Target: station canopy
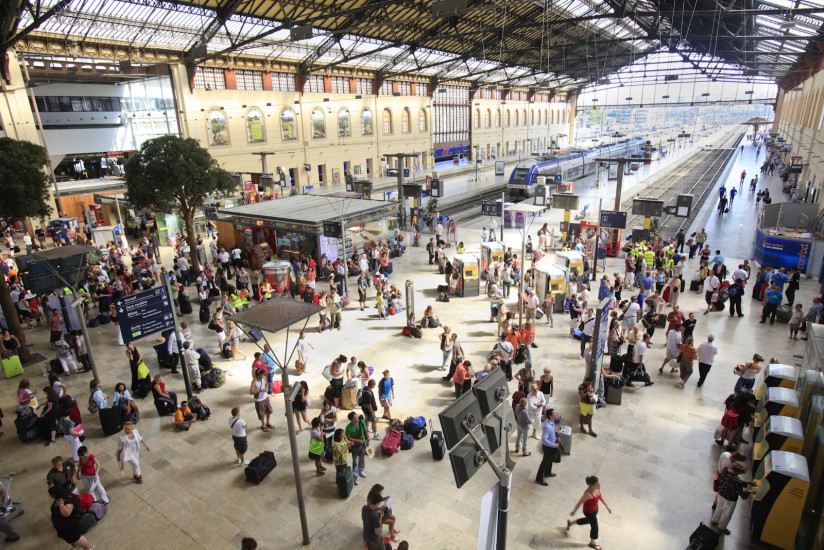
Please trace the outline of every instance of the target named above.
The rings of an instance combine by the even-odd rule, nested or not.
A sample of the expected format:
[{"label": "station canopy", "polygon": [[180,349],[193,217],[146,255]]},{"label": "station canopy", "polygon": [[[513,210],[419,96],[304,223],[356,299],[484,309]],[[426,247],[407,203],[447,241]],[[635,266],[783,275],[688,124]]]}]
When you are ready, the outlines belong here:
[{"label": "station canopy", "polygon": [[673,52],[687,61],[703,55],[735,68],[746,76],[768,78],[779,84],[793,74],[804,74],[821,62],[817,43],[823,39],[824,3],[820,0],[567,0],[242,0],[45,0],[17,0],[24,9],[4,12],[4,48],[43,52],[43,40],[57,41],[79,59],[94,52],[93,44],[123,45],[135,53],[150,49],[170,51],[172,57],[193,67],[215,57],[226,63],[238,54],[295,63],[302,74],[319,74],[338,65],[374,70],[379,80],[406,75],[427,75],[432,84],[460,80],[487,86],[516,86],[555,91],[577,91],[654,52]]}]

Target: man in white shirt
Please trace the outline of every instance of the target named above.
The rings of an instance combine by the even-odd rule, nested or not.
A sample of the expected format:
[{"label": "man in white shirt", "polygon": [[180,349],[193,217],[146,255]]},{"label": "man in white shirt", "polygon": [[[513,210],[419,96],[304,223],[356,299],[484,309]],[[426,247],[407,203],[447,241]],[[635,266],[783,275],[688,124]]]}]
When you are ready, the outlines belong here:
[{"label": "man in white shirt", "polygon": [[231,250],[232,262],[235,267],[241,267],[243,264],[241,255],[242,253],[241,249],[237,245]]},{"label": "man in white shirt", "polygon": [[184,342],[184,350],[183,355],[185,363],[185,366],[188,370],[190,380],[195,391],[201,391],[201,377],[199,363],[200,355],[190,347],[190,342]]},{"label": "man in white shirt", "polygon": [[705,314],[709,313],[713,307],[713,302],[712,298],[714,293],[719,289],[720,282],[717,276],[712,271],[705,279],[703,285],[705,293],[705,300],[707,304],[707,310],[703,313]]},{"label": "man in white shirt", "polygon": [[677,372],[678,367],[677,358],[679,356],[680,352],[679,348],[682,342],[681,323],[676,323],[672,330],[667,333],[666,340],[666,348],[665,357],[659,369],[659,374],[662,374],[665,366],[671,361],[673,362],[671,373]]},{"label": "man in white shirt", "polygon": [[189,262],[185,257],[181,255],[176,262],[177,267],[180,272],[182,282],[185,286],[189,286],[191,283]]},{"label": "man in white shirt", "polygon": [[640,311],[640,307],[637,301],[637,296],[632,296],[628,305],[623,315],[623,319],[621,323],[622,336],[626,336],[626,332],[630,330],[634,325],[638,323],[638,315]]},{"label": "man in white shirt", "polygon": [[733,281],[740,280],[744,283],[748,280],[748,276],[747,272],[743,268],[743,264],[739,264],[737,269],[732,274]]},{"label": "man in white shirt", "polygon": [[488,223],[489,231],[489,240],[493,242],[497,240],[496,234],[497,226],[497,222],[494,217],[490,217],[489,224]]},{"label": "man in white shirt", "polygon": [[224,248],[220,248],[218,255],[218,260],[221,265],[226,272],[227,276],[230,276],[230,256],[228,252]]},{"label": "man in white shirt", "polygon": [[504,371],[508,381],[512,381],[512,361],[515,354],[515,350],[512,344],[507,341],[502,341],[495,345],[494,351],[499,360],[499,365]]},{"label": "man in white shirt", "polygon": [[530,290],[528,296],[526,304],[526,320],[534,320],[536,315],[536,311],[540,304],[540,301],[536,294],[534,290]]},{"label": "man in white shirt", "polygon": [[26,232],[23,237],[23,241],[26,249],[26,254],[31,254],[33,246],[33,243],[32,238],[28,232]]},{"label": "man in white shirt", "polygon": [[371,284],[369,277],[369,262],[364,253],[359,256],[358,266],[360,270],[364,274],[367,279],[367,286]]},{"label": "man in white shirt", "polygon": [[702,386],[712,366],[715,357],[718,351],[717,347],[714,343],[714,337],[711,333],[707,338],[707,341],[698,346],[699,378],[697,384],[698,388]]},{"label": "man in white shirt", "polygon": [[633,356],[632,360],[633,366],[635,372],[630,374],[626,386],[633,387],[631,382],[633,374],[645,381],[645,386],[653,385],[653,383],[646,372],[644,363],[650,346],[650,335],[645,333],[642,338],[642,340],[637,342],[633,349]]},{"label": "man in white shirt", "polygon": [[580,353],[582,358],[584,357],[584,353],[586,346],[592,339],[595,326],[595,317],[593,308],[588,308],[585,313],[582,314],[581,319],[581,323],[583,323],[582,334],[580,345]]}]

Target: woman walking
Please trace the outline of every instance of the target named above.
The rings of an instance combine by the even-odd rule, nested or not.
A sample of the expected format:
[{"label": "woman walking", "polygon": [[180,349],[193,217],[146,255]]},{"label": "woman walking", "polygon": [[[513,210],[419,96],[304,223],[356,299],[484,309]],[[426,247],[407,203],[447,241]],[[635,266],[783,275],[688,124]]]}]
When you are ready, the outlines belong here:
[{"label": "woman walking", "polygon": [[579,507],[583,506],[583,511],[584,517],[578,519],[574,521],[567,520],[567,533],[573,525],[590,525],[590,540],[588,546],[596,550],[601,550],[601,546],[596,543],[599,533],[599,529],[597,515],[599,506],[598,501],[602,502],[610,514],[613,513],[601,494],[599,479],[595,476],[589,476],[586,478],[587,488],[569,515],[574,517]]},{"label": "woman walking", "polygon": [[118,444],[116,455],[116,459],[119,464],[119,469],[122,474],[126,462],[130,463],[134,479],[137,484],[143,483],[139,460],[140,445],[143,445],[147,452],[151,450],[134,426],[132,422],[124,422],[124,433],[120,437]]},{"label": "woman walking", "polygon": [[307,410],[310,403],[308,383],[302,380],[298,384],[302,387],[293,401],[293,410],[298,426],[298,433],[302,432],[303,430],[301,419],[307,424],[307,427],[310,426],[310,422],[307,416]]},{"label": "woman walking", "polygon": [[84,530],[80,525],[82,514],[74,512],[77,505],[76,497],[70,493],[67,489],[53,485],[49,490],[49,495],[54,498],[51,508],[51,518],[52,524],[57,533],[58,537],[72,545],[72,548],[81,548],[87,550],[94,550],[95,546],[88,541],[83,534]]},{"label": "woman walking", "polygon": [[47,386],[44,389],[47,401],[40,416],[45,419],[50,431],[50,441],[44,445],[48,446],[55,443],[58,423],[62,415],[62,409],[59,403],[59,398],[53,387]]},{"label": "woman walking", "polygon": [[321,427],[321,421],[320,417],[312,418],[311,425],[311,435],[309,453],[310,459],[314,460],[317,476],[325,475],[326,468],[322,465],[322,456],[324,451],[325,445],[323,434]]},{"label": "woman walking", "polygon": [[131,391],[136,391],[139,385],[138,366],[143,360],[142,354],[134,343],[130,342],[127,346],[126,351],[126,355],[129,361],[131,376]]},{"label": "woman walking", "polygon": [[698,355],[698,350],[693,345],[693,341],[692,337],[687,337],[686,341],[679,346],[680,360],[680,374],[679,372],[680,381],[678,385],[682,389],[684,388],[687,381],[693,373],[693,364]]},{"label": "woman walking", "polygon": [[90,453],[85,445],[78,448],[79,468],[86,492],[92,494],[94,498],[108,504],[109,500],[105,489],[100,481],[99,472],[101,465],[95,455]]}]

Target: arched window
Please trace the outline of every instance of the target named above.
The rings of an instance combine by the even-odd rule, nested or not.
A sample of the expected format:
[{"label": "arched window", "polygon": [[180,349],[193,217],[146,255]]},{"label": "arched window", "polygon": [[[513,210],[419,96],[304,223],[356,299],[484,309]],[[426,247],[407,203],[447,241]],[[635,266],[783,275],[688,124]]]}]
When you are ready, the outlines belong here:
[{"label": "arched window", "polygon": [[374,134],[374,127],[373,116],[370,110],[365,108],[363,111],[361,120],[362,124],[362,136],[370,136]]},{"label": "arched window", "polygon": [[229,145],[229,136],[227,120],[225,113],[218,109],[214,109],[209,112],[207,121],[207,125],[209,144],[211,146],[218,146]]},{"label": "arched window", "polygon": [[544,110],[544,122],[545,124],[549,124],[549,120],[548,111],[546,110]]},{"label": "arched window", "polygon": [[518,110],[515,110],[514,122],[514,126],[517,127],[519,126],[520,122],[520,114]]},{"label": "arched window", "polygon": [[322,139],[326,138],[326,126],[325,115],[322,109],[318,108],[314,108],[312,111],[311,121],[312,127],[312,139]]},{"label": "arched window", "polygon": [[425,109],[421,109],[419,113],[419,131],[422,132],[427,132],[427,114]]},{"label": "arched window", "polygon": [[480,109],[476,109],[475,111],[474,122],[474,128],[479,129],[481,125],[481,114]]},{"label": "arched window", "polygon": [[511,127],[511,111],[507,110],[506,113],[505,124],[507,128]]},{"label": "arched window", "polygon": [[[530,121],[530,125],[534,126],[535,124],[535,112],[533,111],[531,111],[530,116],[531,116]],[[540,124],[540,119],[539,122]]]},{"label": "arched window", "polygon": [[411,133],[411,129],[410,118],[411,118],[409,108],[404,108],[402,112],[402,125],[401,132],[405,134]]},{"label": "arched window", "polygon": [[258,143],[266,143],[266,137],[263,114],[261,110],[257,108],[252,108],[247,111],[246,118],[247,138],[249,144]]},{"label": "arched window", "polygon": [[500,109],[496,109],[495,114],[495,118],[494,127],[496,128],[500,128],[501,124],[501,111]]},{"label": "arched window", "polygon": [[392,120],[392,114],[390,109],[387,108],[383,110],[383,118],[382,122],[383,128],[383,135],[390,135],[393,133]]},{"label": "arched window", "polygon": [[491,110],[489,109],[488,108],[485,114],[485,120],[484,127],[487,128],[491,128]]},{"label": "arched window", "polygon": [[562,114],[563,118],[562,123],[565,124],[567,123],[567,115],[566,111],[563,111]]},{"label": "arched window", "polygon": [[338,116],[338,135],[340,138],[351,137],[350,114],[348,110],[344,108],[339,111]]},{"label": "arched window", "polygon": [[298,139],[297,128],[295,117],[295,113],[291,108],[287,108],[282,111],[281,118],[281,123],[282,141],[294,141]]},{"label": "arched window", "polygon": [[524,109],[522,111],[522,118],[521,116],[522,124],[525,126],[527,126],[527,111],[528,110]]}]

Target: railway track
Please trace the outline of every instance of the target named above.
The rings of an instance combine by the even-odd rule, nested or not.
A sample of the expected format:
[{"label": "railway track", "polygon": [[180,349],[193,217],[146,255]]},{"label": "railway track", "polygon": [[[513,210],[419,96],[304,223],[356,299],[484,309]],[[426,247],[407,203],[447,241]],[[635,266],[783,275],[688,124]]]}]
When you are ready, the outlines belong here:
[{"label": "railway track", "polygon": [[[499,186],[495,186],[490,189],[472,197],[459,200],[439,208],[440,213],[447,216],[456,222],[477,217],[481,215],[481,201],[500,199],[502,191],[506,191],[506,185],[504,184]],[[507,198],[508,202],[518,202],[520,201]]]},{"label": "railway track", "polygon": [[[724,170],[743,136],[742,132],[737,131],[730,134],[716,147],[708,147],[674,169],[657,177],[644,189],[634,194],[622,204],[622,210],[631,211],[633,199],[638,197],[655,198],[663,201],[668,205],[675,204],[678,194],[692,194],[694,198],[691,218],[683,218],[665,214],[659,219],[654,232],[656,235],[669,236],[674,235],[691,221],[709,196],[711,190]],[[643,216],[631,215],[626,223],[628,228],[643,225]]]}]

